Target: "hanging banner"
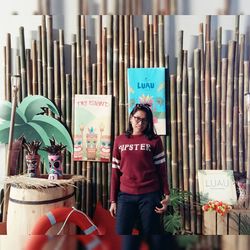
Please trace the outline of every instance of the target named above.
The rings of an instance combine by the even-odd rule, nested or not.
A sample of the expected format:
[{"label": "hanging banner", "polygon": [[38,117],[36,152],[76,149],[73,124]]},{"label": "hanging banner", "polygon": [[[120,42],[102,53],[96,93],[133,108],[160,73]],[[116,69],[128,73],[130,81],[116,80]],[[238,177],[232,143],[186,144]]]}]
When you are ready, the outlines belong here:
[{"label": "hanging banner", "polygon": [[73,157],[74,161],[92,161],[109,162],[111,153],[111,119],[112,97],[111,95],[75,95],[75,113],[74,136],[74,153]]},{"label": "hanging banner", "polygon": [[130,113],[137,102],[138,103],[149,104],[153,113],[154,119],[154,125],[156,129],[158,135],[166,135],[166,93],[165,82],[166,68],[128,68],[128,112]]}]

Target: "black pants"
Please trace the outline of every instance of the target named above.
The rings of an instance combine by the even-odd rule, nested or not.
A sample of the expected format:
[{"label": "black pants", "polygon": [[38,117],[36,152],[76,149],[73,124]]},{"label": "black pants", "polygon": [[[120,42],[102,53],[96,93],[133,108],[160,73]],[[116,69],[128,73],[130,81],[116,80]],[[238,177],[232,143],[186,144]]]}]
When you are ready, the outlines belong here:
[{"label": "black pants", "polygon": [[135,226],[136,222],[139,219],[141,227],[139,229],[140,235],[152,235],[161,234],[162,230],[161,215],[157,214],[154,210],[156,206],[160,204],[161,197],[159,192],[153,192],[144,194],[134,195],[129,194],[120,192],[118,196],[117,209],[116,226],[116,230],[118,234],[123,235],[131,235],[132,231]]}]

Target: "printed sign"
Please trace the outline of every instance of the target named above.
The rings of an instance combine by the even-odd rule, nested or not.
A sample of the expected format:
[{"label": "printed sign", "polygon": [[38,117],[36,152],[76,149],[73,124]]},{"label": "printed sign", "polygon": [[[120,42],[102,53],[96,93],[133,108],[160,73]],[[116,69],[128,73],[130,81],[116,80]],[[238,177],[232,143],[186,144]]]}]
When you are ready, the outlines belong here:
[{"label": "printed sign", "polygon": [[75,113],[74,136],[74,156],[73,154],[74,161],[94,161],[109,162],[111,153],[111,119],[112,97],[111,95],[75,95]]},{"label": "printed sign", "polygon": [[145,103],[149,104],[153,113],[154,119],[154,125],[158,135],[166,135],[166,105],[165,84],[165,80],[166,68],[128,68],[128,105],[129,113],[131,112],[136,103],[141,103],[145,104]]},{"label": "printed sign", "polygon": [[235,182],[234,177],[233,170],[198,170],[198,175],[199,191],[201,198],[201,202],[204,203],[208,202],[210,200],[216,200],[221,201],[230,205],[236,204],[237,203],[237,199]]}]

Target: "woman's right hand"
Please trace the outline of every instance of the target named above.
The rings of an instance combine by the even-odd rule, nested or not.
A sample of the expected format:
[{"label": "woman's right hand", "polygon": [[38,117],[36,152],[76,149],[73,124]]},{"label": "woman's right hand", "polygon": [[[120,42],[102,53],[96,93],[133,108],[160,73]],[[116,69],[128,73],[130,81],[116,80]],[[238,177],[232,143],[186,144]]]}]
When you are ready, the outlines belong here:
[{"label": "woman's right hand", "polygon": [[110,206],[110,209],[109,209],[111,216],[115,217],[116,216],[117,206],[116,202],[112,202]]}]

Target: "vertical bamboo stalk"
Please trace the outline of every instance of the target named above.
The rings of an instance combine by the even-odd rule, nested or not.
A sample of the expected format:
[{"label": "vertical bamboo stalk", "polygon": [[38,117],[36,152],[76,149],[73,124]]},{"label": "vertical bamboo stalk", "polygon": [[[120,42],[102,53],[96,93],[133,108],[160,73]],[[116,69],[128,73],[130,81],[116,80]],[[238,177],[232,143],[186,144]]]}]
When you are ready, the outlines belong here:
[{"label": "vertical bamboo stalk", "polygon": [[86,40],[85,44],[86,44],[85,48],[86,54],[86,86],[87,94],[91,94],[92,93],[91,89],[92,90],[91,71],[91,67],[92,69],[91,62],[91,42],[90,40]]},{"label": "vertical bamboo stalk", "polygon": [[134,66],[135,64],[135,55],[134,38],[134,16],[132,15],[130,15],[129,28],[129,45],[130,63],[129,63],[131,68],[136,67]]},{"label": "vertical bamboo stalk", "polygon": [[204,40],[203,23],[201,23],[199,27],[199,39],[198,37],[199,43],[199,48],[201,52],[201,59],[200,61],[201,65],[201,69],[200,73],[201,73],[200,79],[201,83],[201,90],[200,88],[201,94],[201,125],[202,125],[201,129],[202,135],[201,139],[202,145],[202,168],[205,169],[205,107],[204,103],[205,95],[205,64],[204,45]]},{"label": "vertical bamboo stalk", "polygon": [[245,39],[245,35],[242,34],[240,37],[240,42],[239,61],[239,91],[238,95],[239,103],[239,118],[238,124],[239,122],[239,138],[238,136],[239,142],[239,171],[242,172],[244,171],[244,157],[245,159],[244,143],[245,139],[244,134],[244,97],[244,57]]},{"label": "vertical bamboo stalk", "polygon": [[149,67],[149,19],[148,15],[143,15],[143,24],[144,40],[144,67]]},{"label": "vertical bamboo stalk", "polygon": [[112,69],[113,64],[113,60],[112,53],[113,55],[112,40],[113,38],[111,24],[112,26],[112,16],[109,16],[109,23],[107,33],[107,94],[112,95],[113,93],[113,67]]},{"label": "vertical bamboo stalk", "polygon": [[113,64],[113,82],[114,106],[114,134],[116,137],[119,133],[119,87],[119,66],[118,68],[119,62],[118,63],[119,58],[119,53],[118,55],[119,47],[119,24],[119,20],[117,15],[116,14],[113,18]]},{"label": "vertical bamboo stalk", "polygon": [[[249,61],[244,61],[244,97],[249,91]],[[245,140],[244,147],[246,153],[247,151],[248,140],[247,131],[248,127],[247,120],[247,115],[244,115],[244,136]],[[247,114],[247,104],[244,99],[244,114]],[[248,163],[248,157],[245,157],[245,170],[247,169]]]},{"label": "vertical bamboo stalk", "polygon": [[238,90],[239,78],[239,61],[238,63],[239,55],[239,23],[240,19],[238,15],[235,18],[235,39],[234,39],[236,43],[235,46],[235,51],[234,70],[233,89],[233,138],[233,167],[235,171],[239,171],[239,167],[238,150],[238,134],[239,130],[238,117],[239,109],[238,98],[238,94],[239,88]]},{"label": "vertical bamboo stalk", "polygon": [[222,61],[222,70],[221,89],[221,166],[223,170],[226,170],[226,102],[227,84],[228,60],[227,58],[223,58]]},{"label": "vertical bamboo stalk", "polygon": [[[187,59],[188,55],[187,54],[187,50],[183,50],[183,61],[182,82],[182,95],[181,106],[182,104],[181,110],[182,114],[181,115],[182,125],[182,129],[181,133],[182,137],[183,159],[183,185],[184,191],[189,191],[189,168],[188,147],[189,144],[188,139],[188,124],[189,126],[188,119],[188,78]],[[190,230],[190,221],[189,210],[186,206],[185,209],[185,224],[184,228],[187,230]]]},{"label": "vertical bamboo stalk", "polygon": [[102,18],[103,17],[99,16],[97,18],[97,94],[101,94],[102,82]]},{"label": "vertical bamboo stalk", "polygon": [[[16,67],[15,74],[21,76],[21,68],[20,61],[20,57],[18,54],[15,59],[15,63]],[[22,98],[22,96],[21,89],[20,90],[19,92],[18,90],[17,103],[20,103]],[[6,88],[7,88],[6,84],[5,87]],[[20,85],[20,89],[21,87]]]},{"label": "vertical bamboo stalk", "polygon": [[[61,120],[64,121],[65,121],[66,113],[66,102],[65,98],[66,94],[65,74],[65,66],[64,49],[64,34],[63,30],[60,29],[59,32],[59,53],[60,75],[60,84],[61,84],[60,88],[61,94]],[[70,129],[69,126],[68,129]]]},{"label": "vertical bamboo stalk", "polygon": [[210,42],[206,42],[206,62],[205,81],[205,136],[204,140],[205,138],[204,144],[205,142],[205,157],[206,169],[211,169],[211,122],[211,92],[210,83],[211,85],[210,78]]},{"label": "vertical bamboo stalk", "polygon": [[119,132],[122,133],[124,132],[125,128],[125,120],[124,122],[125,114],[125,93],[124,74],[124,20],[123,16],[119,16]]},{"label": "vertical bamboo stalk", "polygon": [[235,41],[229,41],[228,58],[228,66],[227,85],[227,89],[226,110],[226,159],[227,169],[229,170],[233,170],[233,149],[232,145],[233,133],[232,127],[233,115],[233,97],[234,99],[233,93],[234,90],[233,87],[234,76],[233,78],[234,72],[235,48],[236,45]]},{"label": "vertical bamboo stalk", "polygon": [[[195,174],[196,172],[195,190],[194,192],[196,200],[199,204],[199,196],[196,196],[198,184],[198,170],[202,169],[202,155],[201,140],[202,136],[201,121],[201,91],[200,93],[201,87],[200,85],[201,83],[200,79],[201,75],[201,63],[200,65],[201,59],[201,53],[200,49],[195,49],[194,52],[194,80],[195,78],[194,87],[194,111],[195,117],[194,121],[195,145]],[[198,235],[199,234],[201,233],[201,212],[198,206],[197,208],[197,227],[196,231]]]},{"label": "vertical bamboo stalk", "polygon": [[153,18],[153,49],[152,47],[153,51],[154,59],[153,58],[154,63],[153,67],[158,67],[159,63],[159,57],[158,50],[159,52],[158,39],[158,17],[156,14]]},{"label": "vertical bamboo stalk", "polygon": [[153,29],[153,24],[149,24],[149,67],[154,67],[154,44]]},{"label": "vertical bamboo stalk", "polygon": [[53,48],[54,54],[54,67],[53,65],[54,71],[54,97],[55,103],[57,106],[60,111],[61,109],[61,102],[60,97],[61,99],[60,90],[60,81],[59,83],[60,77],[60,70],[59,53],[59,41],[56,41],[55,39],[54,44],[54,50]]},{"label": "vertical bamboo stalk", "polygon": [[48,88],[48,97],[50,100],[54,100],[54,94],[53,69],[53,43],[52,24],[52,16],[47,16],[46,22],[47,26],[46,28],[47,34],[47,60],[48,60],[47,70],[48,80],[47,78]]},{"label": "vertical bamboo stalk", "polygon": [[[66,74],[65,81],[65,86],[66,84],[65,91],[65,113],[64,115],[66,124],[70,132],[71,131],[72,133],[71,126],[72,122],[71,121],[72,114],[74,111],[74,106],[72,106],[72,87],[71,78],[70,74]],[[70,154],[67,151],[66,154],[66,173],[70,174],[74,174],[72,167]]]},{"label": "vertical bamboo stalk", "polygon": [[38,82],[37,75],[38,77],[37,72],[38,68],[37,61],[37,45],[36,40],[32,40],[32,48],[31,52],[32,62],[32,75],[31,73],[32,79],[32,84],[33,94],[36,95],[38,94]]},{"label": "vertical bamboo stalk", "polygon": [[25,54],[26,62],[26,71],[27,87],[27,93],[28,95],[32,95],[33,91],[32,89],[31,74],[31,57],[30,53],[31,55],[30,49],[26,49],[26,56]]},{"label": "vertical bamboo stalk", "polygon": [[48,97],[48,90],[47,86],[48,82],[47,67],[47,45],[46,40],[47,42],[46,25],[46,21],[45,16],[42,16],[42,70],[43,88],[43,96]]},{"label": "vertical bamboo stalk", "polygon": [[221,51],[222,43],[221,45],[222,33],[222,28],[220,27],[217,31],[217,65],[216,84],[216,153],[217,151],[216,157],[217,165],[217,169],[221,169]]},{"label": "vertical bamboo stalk", "polygon": [[164,43],[164,17],[163,15],[159,15],[158,20],[158,26],[159,34],[158,38],[159,48],[159,66],[162,67],[165,65],[164,59],[165,60]]},{"label": "vertical bamboo stalk", "polygon": [[141,39],[139,42],[139,67],[144,67],[144,43]]},{"label": "vertical bamboo stalk", "polygon": [[101,93],[104,94],[107,92],[107,28],[103,28],[102,37],[102,84]]},{"label": "vertical bamboo stalk", "polygon": [[38,94],[41,95],[42,95],[43,91],[42,86],[42,29],[40,25],[38,28],[38,32],[37,49],[37,74],[38,90]]},{"label": "vertical bamboo stalk", "polygon": [[171,138],[172,158],[171,166],[172,172],[172,187],[174,188],[178,188],[179,183],[178,182],[178,162],[177,164],[178,156],[177,148],[176,146],[178,141],[177,136],[177,112],[176,105],[177,101],[176,92],[176,80],[174,75],[171,75],[170,78],[170,104],[172,108],[171,111]]},{"label": "vertical bamboo stalk", "polygon": [[83,94],[86,93],[86,53],[85,49],[86,43],[85,45],[86,37],[85,15],[81,15],[81,74],[82,78],[81,83],[82,81],[82,92]]},{"label": "vertical bamboo stalk", "polygon": [[128,84],[127,69],[130,67],[129,62],[129,17],[127,14],[124,18],[124,94],[125,114],[124,112],[125,118],[125,123],[127,126],[128,122]]},{"label": "vertical bamboo stalk", "polygon": [[189,167],[188,167],[190,172],[189,177],[189,191],[191,192],[192,196],[191,198],[190,196],[190,226],[191,232],[196,232],[196,222],[197,222],[195,214],[195,209],[194,205],[195,205],[196,184],[195,179],[196,175],[195,168],[195,147],[194,126],[194,81],[193,68],[189,66],[188,71],[188,141],[189,163]]},{"label": "vertical bamboo stalk", "polygon": [[177,145],[178,149],[178,160],[179,180],[179,188],[183,190],[184,189],[183,182],[183,157],[182,138],[182,120],[181,116],[182,112],[182,103],[181,99],[182,89],[182,74],[183,54],[183,32],[181,29],[178,34],[178,39],[177,58],[177,131],[178,141]]},{"label": "vertical bamboo stalk", "polygon": [[26,87],[27,82],[26,67],[25,50],[25,44],[24,31],[24,27],[20,27],[19,29],[20,43],[20,53],[21,71],[21,81],[22,99],[24,99],[27,95],[27,91]]},{"label": "vertical bamboo stalk", "polygon": [[250,138],[250,94],[248,94],[246,95],[247,113],[247,126],[248,124],[247,133],[248,141],[247,154],[247,158],[248,164],[246,168],[247,175],[246,182],[246,194],[247,198],[246,205],[247,208],[250,208],[250,168],[249,164],[250,160],[250,144],[249,146]]},{"label": "vertical bamboo stalk", "polygon": [[135,57],[134,55],[135,59],[134,66],[135,68],[139,67],[139,48],[138,33],[138,29],[136,26],[134,29],[134,51]]},{"label": "vertical bamboo stalk", "polygon": [[216,137],[216,56],[215,45],[215,41],[211,41],[210,43],[211,49],[211,137],[210,141],[211,139],[212,161],[212,169],[216,169],[217,168],[217,164],[216,153],[217,152],[216,143],[217,138]]},{"label": "vertical bamboo stalk", "polygon": [[76,46],[76,85],[77,83],[76,92],[79,94],[83,93],[82,92],[82,64],[81,43],[81,16],[79,15],[77,15],[77,23]]},{"label": "vertical bamboo stalk", "polygon": [[11,101],[12,96],[11,93],[11,36],[9,32],[7,35],[6,42],[5,57],[4,57],[6,61],[4,65],[5,65],[5,89],[6,93],[5,95],[5,99]]},{"label": "vertical bamboo stalk", "polygon": [[91,213],[92,196],[92,181],[93,175],[92,166],[92,162],[89,162],[88,160],[86,168],[87,176],[87,183],[86,187],[87,185],[86,194],[86,212],[89,216]]}]

